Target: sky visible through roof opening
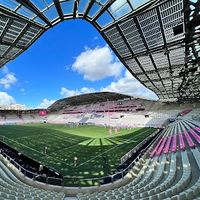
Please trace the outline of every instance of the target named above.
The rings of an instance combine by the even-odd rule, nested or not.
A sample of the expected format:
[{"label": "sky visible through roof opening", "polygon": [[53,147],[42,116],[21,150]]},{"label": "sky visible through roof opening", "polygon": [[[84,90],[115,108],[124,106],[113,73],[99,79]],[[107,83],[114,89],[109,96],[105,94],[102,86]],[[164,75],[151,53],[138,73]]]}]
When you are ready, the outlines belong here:
[{"label": "sky visible through roof opening", "polygon": [[62,98],[85,93],[104,91],[117,92],[134,96],[153,99],[157,99],[157,96],[138,82],[126,69],[111,50],[104,40],[94,27],[87,22],[82,20],[71,20],[57,25],[53,28],[49,30],[44,34],[25,52],[2,68],[0,72],[0,105],[3,105],[16,103],[23,104],[30,108],[47,107],[56,100]]}]

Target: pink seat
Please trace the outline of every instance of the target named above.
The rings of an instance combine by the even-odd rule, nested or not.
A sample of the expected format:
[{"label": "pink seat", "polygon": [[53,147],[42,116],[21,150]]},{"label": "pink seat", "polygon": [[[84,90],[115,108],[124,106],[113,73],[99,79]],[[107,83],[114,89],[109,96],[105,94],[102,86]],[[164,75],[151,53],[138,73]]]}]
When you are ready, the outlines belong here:
[{"label": "pink seat", "polygon": [[167,142],[163,152],[166,154],[169,153],[170,147],[170,145],[172,138],[170,135],[167,140]]},{"label": "pink seat", "polygon": [[181,150],[184,150],[185,149],[185,145],[183,137],[183,135],[179,133],[178,135],[179,137],[179,145]]},{"label": "pink seat", "polygon": [[190,132],[191,134],[195,139],[199,144],[200,142],[200,136],[192,129],[190,129]]},{"label": "pink seat", "polygon": [[162,142],[157,152],[156,153],[157,156],[160,156],[164,148],[165,144],[166,140],[167,142],[167,137],[165,137]]},{"label": "pink seat", "polygon": [[191,137],[190,136],[186,130],[184,133],[184,134],[188,143],[190,147],[195,147],[196,145],[193,141]]},{"label": "pink seat", "polygon": [[176,135],[171,136],[173,137],[172,142],[172,152],[176,152],[177,146],[177,144]]},{"label": "pink seat", "polygon": [[200,127],[195,127],[194,129],[200,133]]},{"label": "pink seat", "polygon": [[151,152],[150,157],[152,158],[155,154],[157,151],[157,150],[159,147],[163,139],[162,137],[159,142],[157,144],[153,151]]}]

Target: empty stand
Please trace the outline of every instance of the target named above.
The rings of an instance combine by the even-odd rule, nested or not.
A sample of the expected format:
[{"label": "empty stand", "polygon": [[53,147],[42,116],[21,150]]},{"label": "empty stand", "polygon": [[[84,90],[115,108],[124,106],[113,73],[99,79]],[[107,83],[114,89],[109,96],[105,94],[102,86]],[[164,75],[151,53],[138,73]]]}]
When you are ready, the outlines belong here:
[{"label": "empty stand", "polygon": [[60,200],[64,199],[64,194],[62,193],[52,192],[45,190],[32,187],[27,185],[16,178],[11,172],[4,164],[1,160],[0,163],[0,175],[1,173],[0,182],[0,199],[11,199],[16,200],[20,199],[21,200],[28,199],[32,199],[37,200],[35,199],[41,200],[45,199],[47,200],[51,199]]},{"label": "empty stand", "polygon": [[129,183],[124,186],[111,190],[101,192],[82,194],[78,194],[77,196],[79,200],[107,199],[118,199],[127,200],[131,199],[156,200],[166,199],[171,200],[186,200],[199,199],[200,195],[200,150],[199,142],[200,132],[200,127],[194,122],[186,120],[178,120],[173,123],[168,125],[163,132],[161,137],[157,139],[151,148],[148,155],[146,154],[139,162],[143,167],[139,171],[135,179],[134,179]]}]

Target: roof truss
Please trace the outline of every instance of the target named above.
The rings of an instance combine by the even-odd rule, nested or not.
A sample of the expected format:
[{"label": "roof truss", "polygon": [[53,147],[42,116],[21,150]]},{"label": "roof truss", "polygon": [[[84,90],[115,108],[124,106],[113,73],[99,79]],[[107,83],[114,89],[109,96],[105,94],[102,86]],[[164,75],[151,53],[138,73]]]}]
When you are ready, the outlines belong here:
[{"label": "roof truss", "polygon": [[[66,19],[82,18],[94,25],[129,71],[142,83],[157,94],[160,99],[182,99],[199,97],[199,93],[198,85],[200,82],[199,74],[200,54],[200,49],[199,45],[200,41],[200,2],[196,0],[152,0],[142,5],[135,5],[134,1],[124,0],[125,1],[117,0],[90,0],[84,5],[83,0],[71,0],[73,1],[61,0],[41,1],[41,6],[34,0],[6,0],[10,2],[9,6],[0,2],[0,66],[1,66],[13,59],[28,48],[39,37],[49,28]],[[70,11],[65,9],[72,5]]]}]

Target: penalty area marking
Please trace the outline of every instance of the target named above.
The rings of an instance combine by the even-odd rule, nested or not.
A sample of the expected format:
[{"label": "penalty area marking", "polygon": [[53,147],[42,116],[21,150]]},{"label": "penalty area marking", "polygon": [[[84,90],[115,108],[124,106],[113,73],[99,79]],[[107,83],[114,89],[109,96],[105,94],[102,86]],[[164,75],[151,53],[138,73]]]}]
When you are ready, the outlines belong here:
[{"label": "penalty area marking", "polygon": [[[57,139],[65,140],[65,141],[69,140],[73,141],[73,140],[77,142],[81,142],[76,139],[70,138],[71,137],[59,136],[54,133],[49,134],[51,133],[46,134],[51,136],[54,135],[52,136],[59,138]],[[71,133],[66,133],[69,134]]]},{"label": "penalty area marking", "polygon": [[[112,148],[107,150],[102,153],[98,154],[99,155],[95,156],[88,160],[84,162],[77,166],[77,168],[95,159],[96,158],[97,158],[106,153],[116,148],[120,145],[122,144],[119,144],[117,145]],[[126,141],[132,140],[134,138],[149,131],[151,130],[147,130],[143,132],[142,132],[139,134],[129,139],[125,140]]]}]

